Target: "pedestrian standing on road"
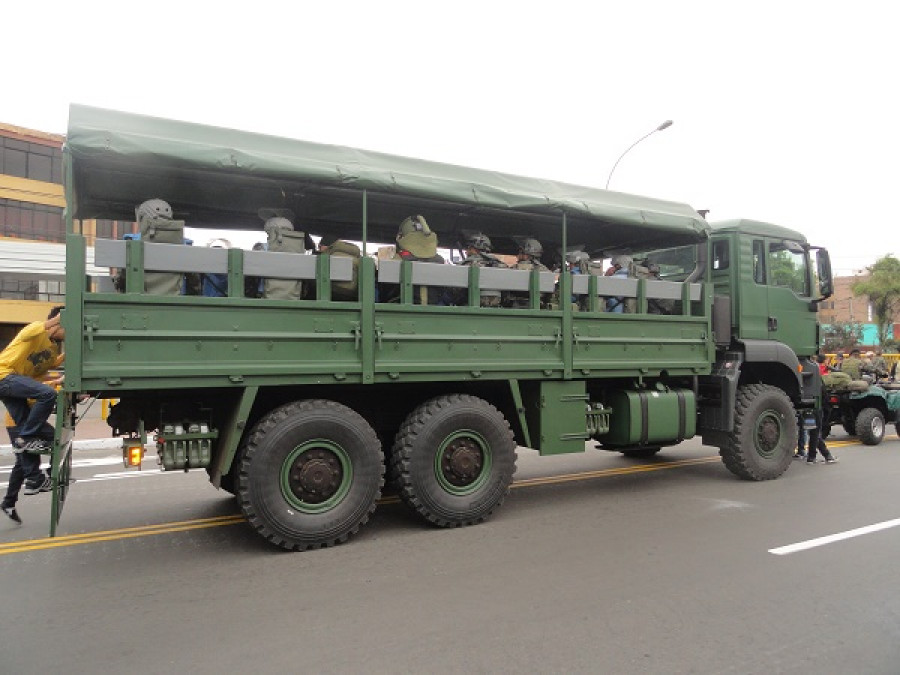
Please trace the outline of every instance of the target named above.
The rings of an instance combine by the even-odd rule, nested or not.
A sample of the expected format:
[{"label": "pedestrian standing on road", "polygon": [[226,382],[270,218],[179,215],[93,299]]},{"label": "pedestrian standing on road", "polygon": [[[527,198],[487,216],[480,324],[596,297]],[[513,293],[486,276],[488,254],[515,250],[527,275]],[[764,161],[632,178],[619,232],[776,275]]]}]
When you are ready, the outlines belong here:
[{"label": "pedestrian standing on road", "polygon": [[820,408],[815,411],[816,427],[809,431],[809,441],[806,462],[809,465],[816,463],[816,457],[817,451],[821,454],[826,464],[834,464],[838,461],[829,450],[822,435],[822,409]]},{"label": "pedestrian standing on road", "polygon": [[[12,442],[14,452],[17,456],[16,465],[22,473],[28,495],[50,490],[50,481],[40,470],[40,455],[51,452],[53,431],[47,420],[55,408],[56,394],[54,386],[61,383],[62,378],[49,374],[50,370],[61,365],[64,359],[62,344],[65,334],[60,322],[61,307],[53,307],[46,321],[33,322],[22,329],[0,354],[0,397],[14,422]],[[7,494],[0,506],[4,513],[14,521],[21,522],[15,509],[15,504],[21,484],[16,473],[16,482],[11,475]]]},{"label": "pedestrian standing on road", "polygon": [[806,452],[806,447],[808,439],[808,433],[804,423],[802,414],[798,419],[798,438],[797,447],[794,454],[794,459],[805,459],[807,455]]},{"label": "pedestrian standing on road", "polygon": [[[838,460],[832,454],[827,447],[822,433],[824,409],[820,400],[818,407],[814,411],[815,427],[809,430],[808,438],[809,440],[806,461],[807,465],[815,464],[817,451],[821,454],[826,464],[835,464]],[[820,378],[823,365],[827,369],[824,357],[817,358],[820,369]]]}]

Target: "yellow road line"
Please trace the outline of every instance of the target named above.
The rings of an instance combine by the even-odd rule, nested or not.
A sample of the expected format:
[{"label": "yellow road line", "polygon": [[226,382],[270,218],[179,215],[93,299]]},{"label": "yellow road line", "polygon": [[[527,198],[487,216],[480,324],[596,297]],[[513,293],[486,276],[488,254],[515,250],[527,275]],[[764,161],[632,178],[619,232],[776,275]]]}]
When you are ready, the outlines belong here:
[{"label": "yellow road line", "polygon": [[515,482],[511,487],[515,488],[562,483],[599,477],[614,476],[641,473],[720,461],[719,456],[709,456],[695,459],[679,460],[656,464],[645,464],[633,466],[576,473],[520,480]]},{"label": "yellow road line", "polygon": [[244,516],[232,515],[211,518],[172,522],[152,525],[93,532],[71,535],[14,542],[0,545],[0,555],[93,543],[161,534],[208,528],[245,522]]},{"label": "yellow road line", "polygon": [[[202,529],[236,524],[245,522],[243,515],[228,515],[209,518],[188,520],[125,528],[29,540],[0,544],[0,556],[4,555],[109,541]],[[699,458],[672,461],[655,464],[647,464],[518,480],[512,484],[512,488],[520,488],[563,483],[607,477],[642,473],[710,463],[720,461],[718,454]],[[843,447],[859,445],[858,441],[847,440],[828,443],[832,447]],[[379,505],[397,504],[401,501],[397,496],[389,496],[378,500]]]}]

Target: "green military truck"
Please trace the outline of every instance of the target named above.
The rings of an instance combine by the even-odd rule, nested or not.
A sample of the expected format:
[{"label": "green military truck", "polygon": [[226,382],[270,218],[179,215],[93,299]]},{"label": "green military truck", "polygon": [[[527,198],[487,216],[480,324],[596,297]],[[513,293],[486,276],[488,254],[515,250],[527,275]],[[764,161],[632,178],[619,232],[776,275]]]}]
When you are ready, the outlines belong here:
[{"label": "green military truck", "polygon": [[[796,410],[813,407],[820,395],[819,373],[809,358],[817,349],[816,302],[832,292],[828,255],[793,230],[747,220],[713,226],[687,205],[614,192],[400,157],[84,107],[72,106],[64,157],[67,195],[66,380],[58,417],[52,534],[67,496],[74,398],[80,391],[119,400],[110,418],[127,454],[139,454],[148,436],[155,438],[162,466],[169,470],[205,469],[214,486],[234,493],[251,527],[276,546],[298,551],[343,542],[367,521],[384,489],[391,489],[428,523],[450,527],[482,522],[502,503],[514,477],[517,444],[548,455],[598,448],[644,457],[694,436],[719,448],[726,467],[742,479],[775,479],[789,467],[797,438]],[[331,288],[354,278],[350,259],[293,252],[229,250],[151,241],[96,241],[94,264],[127,271],[123,293],[87,283],[84,222],[92,218],[132,222],[135,207],[151,197],[169,201],[175,218],[197,228],[260,230],[259,208],[290,209],[296,230],[361,242],[357,300],[334,300]],[[393,242],[400,222],[421,213],[447,248],[466,230],[486,233],[499,253],[514,252],[516,237],[538,238],[549,264],[576,248],[596,259],[626,253],[651,273],[626,278],[373,259],[373,243]],[[151,278],[197,273],[222,274],[228,283],[224,298],[161,293]],[[246,276],[302,282],[303,299],[244,296]],[[483,290],[525,295],[525,307],[481,307]],[[456,304],[423,304],[422,288],[452,289]],[[610,297],[627,299],[627,312],[604,311]]]}]

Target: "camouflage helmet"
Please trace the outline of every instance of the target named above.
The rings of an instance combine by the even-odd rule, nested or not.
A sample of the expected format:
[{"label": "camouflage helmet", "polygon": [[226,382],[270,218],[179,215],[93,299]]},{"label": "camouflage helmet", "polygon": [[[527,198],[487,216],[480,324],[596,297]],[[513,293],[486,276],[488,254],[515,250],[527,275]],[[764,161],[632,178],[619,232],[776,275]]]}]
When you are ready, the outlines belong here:
[{"label": "camouflage helmet", "polygon": [[403,220],[399,227],[397,235],[397,240],[414,232],[420,232],[426,235],[430,235],[432,232],[427,223],[424,217],[420,215],[410,216]]},{"label": "camouflage helmet", "polygon": [[519,242],[519,252],[527,254],[536,257],[540,257],[543,253],[543,248],[540,242],[532,238],[525,238]]},{"label": "camouflage helmet", "polygon": [[136,220],[139,222],[144,219],[154,219],[159,218],[172,219],[173,215],[172,209],[169,203],[161,199],[155,198],[142,202],[135,210]]},{"label": "camouflage helmet", "polygon": [[479,251],[488,253],[492,251],[492,243],[489,237],[481,232],[473,232],[471,233],[464,234],[463,243],[465,248],[474,248]]},{"label": "camouflage helmet", "polygon": [[566,253],[566,261],[571,265],[577,265],[581,268],[585,268],[590,261],[590,256],[584,251],[579,249],[579,250],[570,251]]}]

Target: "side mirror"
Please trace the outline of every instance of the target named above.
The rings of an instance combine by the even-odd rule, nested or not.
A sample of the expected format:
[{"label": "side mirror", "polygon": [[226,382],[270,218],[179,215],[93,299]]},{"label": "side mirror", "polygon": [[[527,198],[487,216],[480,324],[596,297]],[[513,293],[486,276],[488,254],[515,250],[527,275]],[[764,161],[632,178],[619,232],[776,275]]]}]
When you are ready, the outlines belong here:
[{"label": "side mirror", "polygon": [[831,296],[834,291],[830,257],[827,249],[819,247],[810,247],[810,251],[815,251],[816,263],[816,270],[818,282],[819,297],[817,301],[821,301]]}]

